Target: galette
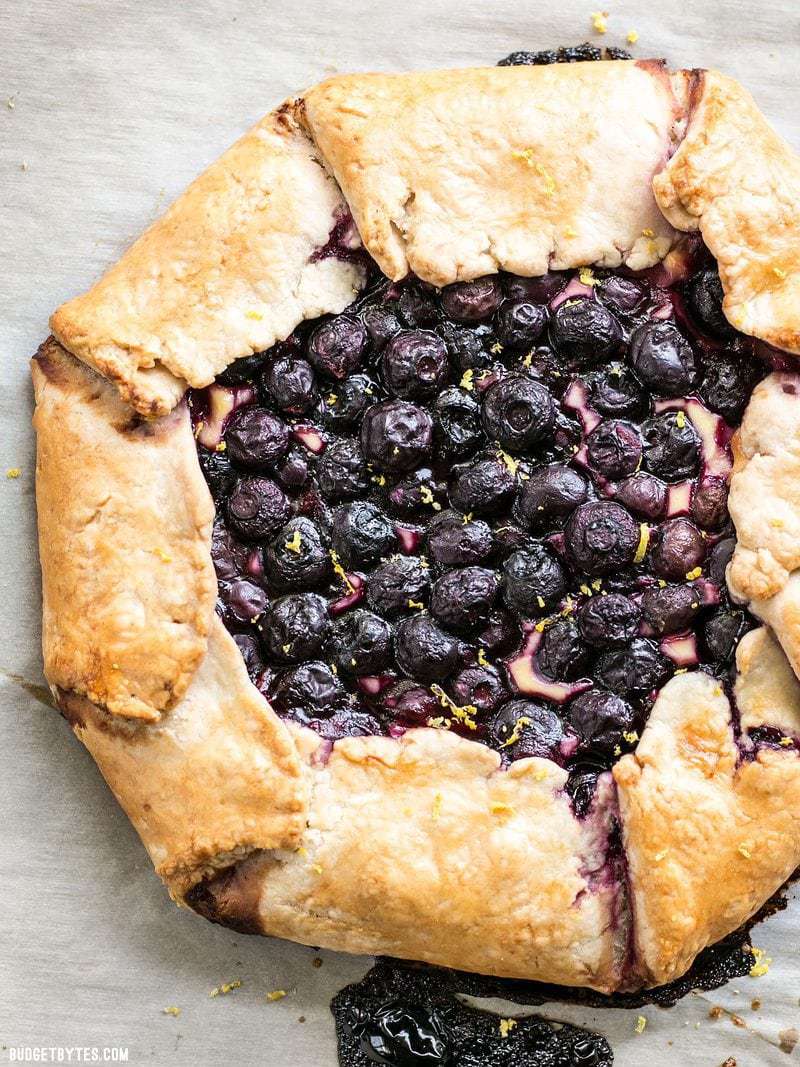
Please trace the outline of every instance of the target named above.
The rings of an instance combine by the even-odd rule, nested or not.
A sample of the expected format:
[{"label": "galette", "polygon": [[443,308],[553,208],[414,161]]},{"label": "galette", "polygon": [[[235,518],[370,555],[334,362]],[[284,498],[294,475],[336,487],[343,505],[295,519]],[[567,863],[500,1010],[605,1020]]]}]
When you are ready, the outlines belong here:
[{"label": "galette", "polygon": [[234,928],[352,952],[387,954],[489,974],[612,991],[654,986],[683,974],[700,951],[748,920],[800,864],[800,302],[800,163],[738,83],[712,70],[668,70],[661,61],[554,62],[556,54],[516,56],[499,68],[337,76],[276,108],[208,169],[88,292],[60,306],[33,364],[45,671],[58,705],[127,812],[175,901]]}]

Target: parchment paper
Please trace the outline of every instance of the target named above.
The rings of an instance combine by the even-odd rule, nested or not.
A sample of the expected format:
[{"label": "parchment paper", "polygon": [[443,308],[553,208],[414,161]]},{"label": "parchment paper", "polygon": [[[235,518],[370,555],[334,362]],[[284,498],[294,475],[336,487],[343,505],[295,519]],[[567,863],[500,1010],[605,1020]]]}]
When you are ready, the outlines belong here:
[{"label": "parchment paper", "polygon": [[[342,985],[361,976],[370,961],[239,935],[213,926],[171,905],[131,827],[109,793],[91,760],[43,698],[39,648],[39,597],[33,499],[33,457],[27,360],[46,333],[48,313],[62,300],[86,287],[204,166],[281,97],[338,70],[411,68],[491,63],[511,50],[595,39],[589,13],[607,0],[440,0],[369,3],[364,0],[305,0],[303,4],[234,0],[195,4],[146,0],[104,3],[99,0],[5,0],[0,9],[0,343],[3,373],[0,461],[0,666],[0,802],[0,1063],[20,1046],[124,1047],[130,1063],[333,1067],[337,1058],[328,998]],[[715,994],[688,997],[674,1010],[645,1009],[645,1033],[635,1033],[637,1012],[591,1011],[553,1004],[546,1014],[598,1029],[610,1037],[620,1067],[693,1064],[716,1067],[732,1055],[739,1067],[788,1064],[790,1057],[778,1048],[781,1032],[800,1024],[800,904],[758,928],[754,940],[773,960],[769,975],[738,980]],[[743,80],[784,135],[800,146],[797,74],[800,58],[800,9],[791,2],[629,2],[611,5],[604,44],[622,44],[631,28],[639,32],[638,55],[665,55],[677,66],[718,66]],[[713,1003],[738,1016],[743,1025],[707,1016]],[[243,984],[228,994],[210,998],[211,989],[237,978]],[[287,989],[285,998],[268,1002],[266,992]],[[6,479],[4,469],[19,467],[19,479]]]}]

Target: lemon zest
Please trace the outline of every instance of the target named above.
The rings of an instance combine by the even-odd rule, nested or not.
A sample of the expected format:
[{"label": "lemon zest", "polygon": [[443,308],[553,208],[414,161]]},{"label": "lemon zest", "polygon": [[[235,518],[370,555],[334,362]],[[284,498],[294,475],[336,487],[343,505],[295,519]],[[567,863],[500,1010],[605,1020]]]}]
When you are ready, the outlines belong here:
[{"label": "lemon zest", "polygon": [[162,1009],[162,1013],[166,1015],[170,1015],[176,1017],[180,1015],[181,1011],[180,1007],[174,1006],[169,1006]]},{"label": "lemon zest", "polygon": [[234,979],[232,982],[224,983],[210,991],[209,996],[213,998],[230,993],[232,991],[241,987],[242,983],[240,979]]},{"label": "lemon zest", "polygon": [[750,970],[748,974],[752,977],[761,977],[768,973],[772,959],[766,956],[765,951],[754,946],[752,946],[752,952],[756,962]]},{"label": "lemon zest", "polygon": [[637,1034],[641,1034],[645,1031],[647,1024],[647,1020],[645,1016],[639,1015],[637,1018],[634,1029]]},{"label": "lemon zest", "polygon": [[471,704],[462,706],[457,705],[438,684],[432,684],[431,690],[437,698],[442,706],[451,712],[454,718],[461,722],[471,730],[477,730],[477,724],[472,717],[477,713],[477,707]]},{"label": "lemon zest", "polygon": [[582,284],[591,287],[595,285],[597,280],[590,267],[584,266],[579,269],[579,279]]},{"label": "lemon zest", "polygon": [[[339,558],[338,554],[335,550],[331,549],[329,553],[333,566],[334,573],[342,580],[350,594],[355,593],[356,589],[342,565]],[[296,531],[296,536],[299,536],[299,531]]]},{"label": "lemon zest", "polygon": [[501,1018],[499,1021],[499,1031],[502,1038],[507,1038],[510,1031],[518,1026],[517,1020],[510,1018]]},{"label": "lemon zest", "polygon": [[470,368],[465,371],[460,382],[460,387],[468,391],[474,391],[474,370]]},{"label": "lemon zest", "polygon": [[283,989],[276,989],[266,993],[266,1001],[273,1002],[282,999],[287,996],[287,991]]},{"label": "lemon zest", "polygon": [[291,539],[285,542],[285,548],[299,555],[302,549],[302,538],[299,530],[295,530]]},{"label": "lemon zest", "polygon": [[601,34],[605,34],[607,31],[607,20],[608,16],[606,12],[599,11],[591,13],[591,17],[592,25],[596,33]]},{"label": "lemon zest", "polygon": [[637,43],[639,39],[639,34],[634,28],[628,31],[626,37],[627,43],[633,45]]},{"label": "lemon zest", "polygon": [[502,742],[499,747],[504,748],[510,746],[518,741],[525,726],[531,725],[531,719],[524,715],[519,717],[516,721],[512,732],[506,741]]},{"label": "lemon zest", "polygon": [[634,563],[638,564],[642,562],[646,554],[650,538],[650,529],[646,523],[640,523],[640,536],[639,541],[634,558]]}]

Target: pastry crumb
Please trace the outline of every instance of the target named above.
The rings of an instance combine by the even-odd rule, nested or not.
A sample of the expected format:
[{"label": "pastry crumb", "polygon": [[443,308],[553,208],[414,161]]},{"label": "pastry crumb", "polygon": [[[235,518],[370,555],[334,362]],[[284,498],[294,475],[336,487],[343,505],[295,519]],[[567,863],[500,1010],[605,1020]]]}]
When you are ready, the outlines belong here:
[{"label": "pastry crumb", "polygon": [[230,982],[223,983],[219,986],[212,989],[209,994],[210,998],[215,998],[221,995],[226,995],[236,989],[240,988],[242,984],[241,979],[235,979]]},{"label": "pastry crumb", "polygon": [[276,989],[266,993],[266,1000],[269,1002],[274,1002],[282,999],[287,996],[287,991],[283,989]]},{"label": "pastry crumb", "polygon": [[16,480],[21,476],[22,472],[20,468],[16,467],[12,467],[7,469],[6,474],[7,479],[12,480]]},{"label": "pastry crumb", "polygon": [[162,1009],[163,1014],[175,1017],[179,1016],[181,1013],[181,1008],[176,1006],[167,1006]]},{"label": "pastry crumb", "polygon": [[755,962],[749,972],[750,977],[762,977],[768,973],[772,959],[766,956],[765,950],[753,946],[752,952]]},{"label": "pastry crumb", "polygon": [[6,105],[9,110],[14,110],[16,106],[16,100],[17,94],[13,94],[6,99]]},{"label": "pastry crumb", "polygon": [[746,1028],[746,1023],[744,1019],[740,1016],[736,1014],[731,1014],[730,1018],[734,1026],[741,1028]]},{"label": "pastry crumb", "polygon": [[607,32],[608,24],[608,12],[603,11],[591,12],[591,20],[594,31],[599,34],[604,34]]},{"label": "pastry crumb", "polygon": [[639,39],[639,33],[634,29],[630,29],[626,35],[626,39],[627,43],[633,45],[637,43]]},{"label": "pastry crumb", "polygon": [[708,1014],[709,1018],[714,1021],[718,1020],[723,1016],[723,1010],[720,1006],[716,1005],[709,1009]]},{"label": "pastry crumb", "polygon": [[315,957],[312,961],[312,966],[317,969],[323,966],[323,959],[320,957]]},{"label": "pastry crumb", "polygon": [[779,1031],[778,1035],[780,1050],[787,1054],[791,1054],[794,1050],[800,1040],[800,1031],[793,1027]]},{"label": "pastry crumb", "polygon": [[639,1015],[637,1018],[634,1029],[637,1034],[641,1034],[645,1031],[647,1024],[647,1018],[643,1015]]},{"label": "pastry crumb", "polygon": [[751,1001],[751,1010],[755,1011],[759,1011],[762,1006],[762,1001],[756,998]]},{"label": "pastry crumb", "polygon": [[750,860],[752,857],[751,847],[747,843],[743,843],[739,845],[737,850],[745,859]]},{"label": "pastry crumb", "polygon": [[721,1067],[737,1067],[737,1062],[734,1057],[728,1057],[721,1065]]},{"label": "pastry crumb", "polygon": [[516,1020],[512,1018],[501,1018],[499,1021],[499,1031],[502,1038],[507,1038],[510,1031],[517,1027],[518,1024]]}]

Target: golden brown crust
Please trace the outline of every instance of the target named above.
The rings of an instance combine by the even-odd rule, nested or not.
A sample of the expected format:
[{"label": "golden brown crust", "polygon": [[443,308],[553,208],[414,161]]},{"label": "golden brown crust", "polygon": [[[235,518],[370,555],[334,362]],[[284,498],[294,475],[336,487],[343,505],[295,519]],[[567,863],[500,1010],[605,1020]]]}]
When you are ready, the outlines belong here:
[{"label": "golden brown crust", "polygon": [[658,65],[608,62],[541,67],[486,68],[391,75],[369,74],[338,76],[305,93],[301,113],[350,205],[365,245],[384,273],[397,280],[411,271],[437,286],[506,269],[526,276],[583,264],[649,266],[661,259],[676,237],[653,200],[649,182],[671,152],[681,110],[665,71]]},{"label": "golden brown crust", "polygon": [[781,885],[800,862],[800,760],[796,751],[761,750],[755,759],[740,762],[733,735],[729,703],[716,679],[697,671],[671,680],[658,696],[635,754],[623,757],[615,767],[632,899],[634,948],[641,981],[651,986],[673,980],[688,969],[698,952],[743,924]]},{"label": "golden brown crust", "polygon": [[789,146],[773,131],[746,90],[738,82],[715,71],[697,71],[688,131],[677,151],[653,184],[659,206],[673,226],[682,230],[700,230],[704,241],[716,258],[725,293],[724,310],[730,322],[741,331],[790,352],[800,353],[800,325],[796,311],[800,302],[800,160]]},{"label": "golden brown crust", "polygon": [[567,773],[549,760],[523,759],[504,771],[495,751],[440,730],[412,730],[398,740],[382,737],[350,738],[336,743],[329,759],[321,763],[318,739],[307,731],[295,730],[311,791],[308,824],[299,851],[259,854],[206,890],[202,910],[218,919],[273,935],[352,952],[384,953],[492,974],[611,989],[618,983],[625,930],[613,928],[619,885],[607,876],[608,783],[600,787],[599,815],[582,822],[575,818],[563,788]]},{"label": "golden brown crust", "polygon": [[121,402],[112,386],[68,354],[52,339],[44,344],[32,364],[36,403],[38,521],[43,582],[43,642],[45,673],[51,685],[83,695],[115,715],[154,720],[183,696],[204,653],[216,595],[216,580],[209,552],[213,506],[199,467],[187,410],[183,405],[158,422],[146,423]]},{"label": "golden brown crust", "polygon": [[178,401],[188,386],[206,386],[235,359],[267,348],[290,333],[302,319],[344,309],[364,279],[361,268],[333,257],[314,259],[314,253],[324,247],[345,206],[338,189],[316,157],[313,147],[285,105],[265,117],[188,187],[164,215],[146,231],[90,291],[63,304],[51,318],[51,329],[62,345],[117,384],[123,398],[147,417],[166,414]]},{"label": "golden brown crust", "polygon": [[296,750],[287,729],[249,680],[237,645],[214,615],[207,652],[183,698],[163,721],[153,724],[119,722],[101,711],[84,698],[59,692],[59,704],[102,771],[104,777],[141,836],[157,870],[178,900],[202,877],[246,856],[255,849],[290,848],[298,842],[305,824],[307,792]]}]

